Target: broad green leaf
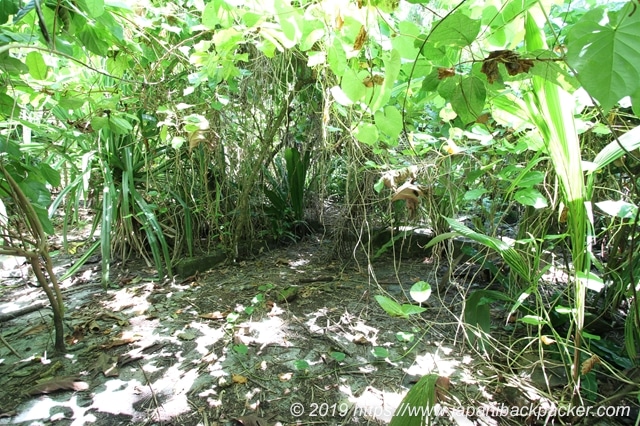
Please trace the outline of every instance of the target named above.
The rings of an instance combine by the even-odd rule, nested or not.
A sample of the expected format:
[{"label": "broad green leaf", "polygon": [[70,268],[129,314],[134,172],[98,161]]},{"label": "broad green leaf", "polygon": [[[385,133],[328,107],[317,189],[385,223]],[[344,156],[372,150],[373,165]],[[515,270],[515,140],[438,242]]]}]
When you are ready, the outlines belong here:
[{"label": "broad green leaf", "polygon": [[34,51],[28,53],[25,59],[25,63],[29,69],[29,73],[34,79],[39,80],[45,80],[48,72],[48,68],[40,52]]},{"label": "broad green leaf", "polygon": [[29,72],[29,68],[20,60],[16,58],[4,54],[0,56],[0,70],[7,73],[14,74],[21,74]]},{"label": "broad green leaf", "polygon": [[420,35],[420,30],[415,23],[407,21],[401,21],[398,25],[398,35],[392,39],[392,47],[397,50],[401,58],[415,61],[417,55],[419,51],[417,46],[415,46],[415,39]]},{"label": "broad green leaf", "polygon": [[541,183],[544,181],[545,173],[538,171],[529,171],[517,182],[517,186],[523,188],[532,187]]},{"label": "broad green leaf", "polygon": [[579,271],[576,274],[576,278],[582,283],[589,289],[597,292],[601,292],[604,288],[605,285],[602,278],[590,271],[587,272]]},{"label": "broad green leaf", "polygon": [[213,2],[207,3],[202,13],[202,24],[206,27],[213,30],[217,29],[218,24],[224,28],[232,27],[234,18],[232,14],[231,6],[225,1],[215,0]]},{"label": "broad green leaf", "polygon": [[577,77],[584,87],[601,105],[605,112],[609,111],[622,97],[638,93],[640,89],[640,23],[640,13],[634,13],[637,5],[628,2],[626,6],[618,11],[608,11],[603,7],[588,11],[570,30],[567,37],[567,61],[577,72]]},{"label": "broad green leaf", "polygon": [[44,162],[38,165],[39,170],[42,175],[49,184],[54,187],[60,187],[61,181],[60,172],[54,169],[48,164]]},{"label": "broad green leaf", "polygon": [[611,200],[608,200],[596,203],[595,203],[597,207],[607,214],[616,217],[624,219],[635,219],[638,209],[636,205],[621,200],[617,201]]},{"label": "broad green leaf", "polygon": [[386,348],[379,346],[375,346],[377,347],[372,348],[371,353],[377,358],[384,358],[388,357],[389,353],[389,352]]},{"label": "broad green leaf", "polygon": [[360,122],[353,133],[357,140],[372,146],[376,145],[379,139],[379,136],[377,128],[374,124],[370,123]]},{"label": "broad green leaf", "polygon": [[524,188],[516,191],[514,195],[514,199],[518,202],[526,206],[531,206],[537,209],[543,208],[548,206],[548,203],[545,197],[537,190],[533,188]]},{"label": "broad green leaf", "polygon": [[477,200],[488,191],[486,189],[482,188],[476,188],[471,190],[466,191],[463,197],[464,201],[473,201]]},{"label": "broad green leaf", "polygon": [[94,27],[89,25],[85,25],[82,30],[78,33],[78,37],[86,49],[87,49],[91,52],[101,56],[107,56],[108,51],[111,46],[111,44],[105,40],[109,35],[103,31],[99,31]]},{"label": "broad green leaf", "polygon": [[402,115],[394,106],[388,106],[381,110],[377,111],[374,116],[376,125],[380,131],[392,139],[397,138],[403,127]]},{"label": "broad green leaf", "polygon": [[538,4],[538,0],[508,0],[499,11],[494,6],[488,7],[489,11],[485,14],[483,14],[483,20],[490,25],[492,29],[500,29],[520,16],[521,19],[524,15],[524,12],[536,4]]},{"label": "broad green leaf", "polygon": [[395,301],[394,300],[382,295],[376,295],[375,299],[385,312],[390,315],[396,317],[406,317],[406,315],[403,311],[400,304]]},{"label": "broad green leaf", "polygon": [[[305,52],[313,48],[316,43],[322,40],[325,35],[325,29],[324,24],[320,21],[315,20],[311,21],[304,21],[304,25],[302,29],[302,38],[300,42],[299,47],[301,51]],[[316,53],[320,53],[325,54],[324,50],[323,52],[313,52]]]},{"label": "broad green leaf", "polygon": [[111,116],[108,120],[109,120],[109,126],[112,131],[116,134],[126,134],[130,132],[133,128],[131,124],[124,118],[115,116]]},{"label": "broad green leaf", "polygon": [[426,311],[426,308],[423,307],[410,304],[402,304],[401,307],[403,313],[403,317],[406,317],[412,315],[419,314]]},{"label": "broad green leaf", "polygon": [[0,26],[8,21],[9,16],[14,15],[19,11],[19,6],[22,2],[18,0],[2,0],[0,3]]},{"label": "broad green leaf", "polygon": [[340,87],[342,88],[342,90],[353,103],[357,102],[364,97],[366,92],[366,88],[362,82],[361,78],[357,74],[356,72],[351,69],[346,69],[342,79]]},{"label": "broad green leaf", "polygon": [[0,115],[4,115],[6,117],[15,116],[19,116],[20,107],[16,103],[12,97],[3,93],[0,93]]},{"label": "broad green leaf", "polygon": [[90,122],[91,126],[94,130],[100,130],[107,127],[109,124],[109,120],[107,117],[99,116],[94,116],[91,120]]},{"label": "broad green leaf", "polygon": [[106,64],[107,70],[110,74],[118,77],[122,77],[130,68],[129,59],[126,55],[119,55],[115,58],[111,57],[107,58]]},{"label": "broad green leaf", "polygon": [[330,356],[336,361],[339,362],[344,361],[345,357],[346,359],[346,354],[342,352],[332,351],[334,352],[330,352]]},{"label": "broad green leaf", "polygon": [[348,64],[345,51],[339,39],[335,37],[332,45],[328,48],[327,53],[327,62],[332,72],[338,77],[342,77],[348,68]]},{"label": "broad green leaf", "polygon": [[284,35],[288,39],[289,43],[284,44],[288,49],[293,47],[302,39],[302,29],[304,25],[304,21],[298,9],[283,1],[275,1],[275,8],[277,12],[277,17]]},{"label": "broad green leaf", "polygon": [[[264,15],[251,12],[247,12],[242,15],[242,20],[247,27],[251,28],[257,25],[262,20]],[[204,20],[204,15],[203,17],[203,22]]]},{"label": "broad green leaf", "polygon": [[37,216],[41,223],[43,229],[46,234],[51,235],[55,234],[55,230],[51,221],[49,217],[47,209],[41,206],[37,205],[33,205],[33,209],[35,210]]},{"label": "broad green leaf", "polygon": [[484,109],[486,97],[486,90],[485,85],[482,80],[476,77],[469,77],[462,80],[453,93],[451,100],[451,104],[454,110],[458,115],[464,124],[468,124],[474,122]]},{"label": "broad green leaf", "polygon": [[375,298],[381,307],[390,315],[394,317],[407,318],[411,315],[419,314],[425,311],[426,309],[422,307],[410,304],[406,304],[400,305],[392,299],[382,295],[376,295]]},{"label": "broad green leaf", "polygon": [[423,281],[418,281],[412,285],[410,290],[410,294],[413,300],[419,303],[426,301],[430,296],[432,291],[431,287],[427,282]]},{"label": "broad green leaf", "polygon": [[219,20],[217,14],[217,7],[216,2],[211,2],[206,4],[201,17],[202,24],[207,28],[211,30],[215,30],[217,25],[219,24]]},{"label": "broad green leaf", "polygon": [[104,12],[104,0],[79,0],[78,4],[82,10],[86,11],[90,17],[95,18],[100,17]]},{"label": "broad green leaf", "polygon": [[460,11],[457,11],[443,19],[432,31],[429,40],[437,46],[447,46],[464,47],[469,45],[475,41],[480,30],[481,25],[481,21],[472,19],[467,16]]}]

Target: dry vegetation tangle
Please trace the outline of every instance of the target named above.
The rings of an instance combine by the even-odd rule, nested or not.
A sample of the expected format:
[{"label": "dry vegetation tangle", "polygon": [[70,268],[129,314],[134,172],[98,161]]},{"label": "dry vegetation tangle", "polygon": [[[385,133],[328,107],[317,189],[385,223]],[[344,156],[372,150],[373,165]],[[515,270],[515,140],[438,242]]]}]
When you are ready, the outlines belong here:
[{"label": "dry vegetation tangle", "polygon": [[[0,424],[24,425],[41,424],[123,424],[234,425],[387,424],[409,388],[424,374],[438,374],[442,390],[436,396],[443,413],[435,419],[437,424],[460,424],[462,417],[474,424],[542,424],[544,419],[488,415],[473,410],[525,406],[543,407],[566,394],[564,370],[560,365],[540,361],[538,345],[518,338],[527,334],[506,321],[504,310],[495,310],[494,332],[485,356],[469,346],[459,319],[465,294],[471,289],[488,285],[481,270],[461,263],[450,271],[445,259],[415,255],[399,261],[387,254],[374,261],[363,255],[340,260],[334,255],[336,242],[315,234],[294,245],[260,253],[254,258],[219,266],[204,273],[163,282],[153,281],[153,270],[133,264],[115,270],[112,290],[102,291],[97,263],[89,264],[73,278],[63,283],[66,302],[65,328],[68,353],[62,357],[51,353],[52,334],[50,312],[45,308],[7,320],[5,312],[38,303],[42,291],[29,285],[32,280],[26,266],[4,271],[1,303],[3,344],[0,350]],[[372,299],[377,293],[392,296],[402,303],[410,303],[408,290],[417,279],[434,283],[434,291],[423,314],[404,319],[391,317]],[[55,258],[60,272],[72,262],[61,254]],[[450,414],[457,409],[469,410],[455,421]],[[387,356],[381,356],[374,348],[384,348]]]}]

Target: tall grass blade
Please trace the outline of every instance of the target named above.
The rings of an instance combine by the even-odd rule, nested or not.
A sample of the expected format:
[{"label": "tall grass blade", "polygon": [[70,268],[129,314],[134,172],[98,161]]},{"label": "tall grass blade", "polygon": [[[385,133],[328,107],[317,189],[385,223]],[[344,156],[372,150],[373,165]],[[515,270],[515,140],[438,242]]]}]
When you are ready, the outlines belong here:
[{"label": "tall grass blade", "polygon": [[[573,268],[574,301],[575,305],[575,322],[574,383],[578,385],[581,338],[584,322],[586,287],[577,277],[577,272],[588,272],[590,263],[587,243],[589,222],[585,206],[586,198],[586,190],[582,168],[580,144],[574,121],[574,110],[570,107],[575,104],[572,96],[551,81],[539,76],[532,76],[533,89],[526,100],[530,119],[537,127],[544,141],[560,185],[568,212],[567,222],[570,230]],[[527,14],[525,22],[525,41],[528,52],[547,48],[542,32],[531,15]]]}]

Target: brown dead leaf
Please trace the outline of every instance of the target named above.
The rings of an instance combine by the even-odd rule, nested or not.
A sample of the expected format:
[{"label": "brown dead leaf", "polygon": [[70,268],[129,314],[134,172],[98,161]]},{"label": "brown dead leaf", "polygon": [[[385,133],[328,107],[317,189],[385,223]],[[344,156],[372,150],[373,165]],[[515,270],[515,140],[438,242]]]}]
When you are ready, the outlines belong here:
[{"label": "brown dead leaf", "polygon": [[100,348],[103,349],[110,349],[114,347],[117,347],[129,344],[135,342],[139,340],[139,337],[130,337],[128,338],[117,338],[106,344],[101,345]]},{"label": "brown dead leaf", "polygon": [[381,86],[384,82],[384,78],[382,75],[374,74],[375,75],[370,75],[364,78],[362,83],[366,86],[364,87],[370,88],[374,86],[375,85]]},{"label": "brown dead leaf", "polygon": [[125,354],[119,355],[117,364],[120,368],[131,363],[135,361],[137,361],[143,358],[143,354],[134,354],[127,353]]},{"label": "brown dead leaf", "polygon": [[417,185],[409,181],[399,187],[395,192],[391,200],[393,202],[400,200],[404,200],[408,209],[412,215],[416,212],[417,207],[420,202],[419,197],[423,195],[421,188]]},{"label": "brown dead leaf", "polygon": [[268,424],[266,419],[258,417],[258,416],[251,414],[253,415],[249,415],[236,418],[235,420],[241,423],[242,425],[247,426],[267,426]]},{"label": "brown dead leaf", "polygon": [[436,402],[444,402],[448,393],[450,386],[450,380],[448,377],[440,376],[436,379],[435,388],[435,392]]},{"label": "brown dead leaf", "polygon": [[47,329],[48,325],[43,323],[44,324],[39,324],[34,326],[30,328],[25,329],[20,335],[23,336],[27,336],[35,334],[38,334],[43,331]]},{"label": "brown dead leaf", "polygon": [[280,381],[282,382],[286,382],[291,380],[293,376],[293,373],[289,372],[285,373],[283,373],[278,376]]},{"label": "brown dead leaf", "polygon": [[361,27],[357,36],[354,43],[353,48],[355,51],[360,50],[363,46],[367,38],[367,32],[364,26],[365,25],[361,26]]},{"label": "brown dead leaf", "polygon": [[438,70],[438,80],[442,80],[446,78],[452,77],[456,75],[455,69],[453,68],[449,68],[439,67]]},{"label": "brown dead leaf", "polygon": [[485,74],[489,83],[493,83],[499,79],[499,73],[498,64],[503,63],[509,75],[514,76],[521,73],[527,73],[534,64],[533,60],[527,59],[522,59],[518,53],[510,50],[498,50],[490,53],[488,57],[484,59],[481,72]]},{"label": "brown dead leaf", "polygon": [[543,344],[548,345],[550,345],[556,342],[554,339],[546,335],[542,335],[540,338]]},{"label": "brown dead leaf", "polygon": [[105,377],[114,377],[119,375],[119,371],[117,367],[118,363],[118,356],[110,356],[101,352],[92,370],[102,372]]},{"label": "brown dead leaf", "polygon": [[41,381],[30,389],[28,393],[31,395],[48,394],[60,390],[66,390],[81,391],[86,390],[90,387],[86,382],[78,380],[78,378],[74,376],[65,376],[61,377],[55,377]]},{"label": "brown dead leaf", "polygon": [[593,369],[595,365],[601,362],[600,358],[596,355],[592,355],[591,357],[582,363],[581,368],[581,374],[584,375],[588,374]]},{"label": "brown dead leaf", "polygon": [[341,15],[338,14],[336,17],[335,21],[335,25],[337,30],[341,30],[344,24],[344,21]]},{"label": "brown dead leaf", "polygon": [[199,317],[205,319],[218,320],[225,319],[227,315],[226,313],[223,313],[219,311],[214,311],[216,312],[212,312],[199,315]]},{"label": "brown dead leaf", "polygon": [[483,113],[476,118],[476,123],[483,124],[489,123],[488,122],[491,117],[492,116],[488,113]]},{"label": "brown dead leaf", "polygon": [[361,345],[366,345],[370,343],[366,336],[362,333],[357,333],[352,340],[354,342],[353,343]]}]

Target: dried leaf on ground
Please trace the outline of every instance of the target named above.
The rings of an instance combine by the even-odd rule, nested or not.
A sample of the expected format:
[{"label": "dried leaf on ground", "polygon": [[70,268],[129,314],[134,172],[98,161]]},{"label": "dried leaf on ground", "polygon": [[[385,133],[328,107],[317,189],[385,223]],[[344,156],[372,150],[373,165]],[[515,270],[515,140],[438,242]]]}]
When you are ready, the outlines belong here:
[{"label": "dried leaf on ground", "polygon": [[86,382],[78,380],[78,378],[74,376],[64,376],[60,377],[54,377],[40,382],[30,389],[28,393],[31,395],[48,394],[60,390],[68,390],[81,391],[86,390],[90,387]]}]

